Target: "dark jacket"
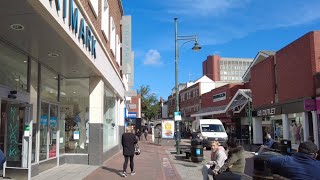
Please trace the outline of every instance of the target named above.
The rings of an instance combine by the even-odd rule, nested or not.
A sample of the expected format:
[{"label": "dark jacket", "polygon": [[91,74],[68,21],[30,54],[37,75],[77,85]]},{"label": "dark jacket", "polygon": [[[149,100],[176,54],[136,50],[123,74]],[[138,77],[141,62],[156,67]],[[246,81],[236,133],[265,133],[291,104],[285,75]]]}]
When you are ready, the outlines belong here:
[{"label": "dark jacket", "polygon": [[294,180],[319,180],[320,178],[320,162],[311,156],[307,154],[301,153],[297,153],[291,156],[281,156],[273,157],[266,161],[267,165],[267,166],[271,168],[273,172],[287,178]]},{"label": "dark jacket", "polygon": [[[244,174],[245,164],[244,150],[242,146],[238,146],[238,147],[233,148],[229,150],[228,154],[228,158],[225,162],[223,166],[219,169],[219,173],[221,173],[227,170],[227,169],[231,172],[235,174],[242,175]],[[232,166],[230,169],[229,167],[232,165]]]},{"label": "dark jacket", "polygon": [[122,141],[123,151],[123,155],[128,156],[133,156],[134,154],[134,150],[135,150],[134,146],[138,141],[136,137],[133,133],[124,133],[122,136]]}]

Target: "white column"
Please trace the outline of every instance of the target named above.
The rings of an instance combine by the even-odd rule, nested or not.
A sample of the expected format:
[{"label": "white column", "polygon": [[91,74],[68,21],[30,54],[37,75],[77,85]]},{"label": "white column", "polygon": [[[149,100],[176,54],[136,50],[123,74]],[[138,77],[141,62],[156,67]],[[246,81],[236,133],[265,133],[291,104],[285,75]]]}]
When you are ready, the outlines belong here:
[{"label": "white column", "polygon": [[318,147],[319,149],[319,143],[318,128],[318,120],[317,111],[312,111],[313,127],[313,134],[315,135],[313,135],[315,143]]},{"label": "white column", "polygon": [[309,128],[308,113],[306,112],[302,112],[302,121],[303,125],[302,123],[303,131],[303,141],[307,141],[309,137]]},{"label": "white column", "polygon": [[253,135],[253,144],[263,144],[263,140],[262,125],[262,118],[260,117],[252,117]]},{"label": "white column", "polygon": [[90,98],[89,103],[90,101],[89,116],[89,122],[92,123],[99,123],[103,124],[104,97],[104,83],[100,77],[93,77],[91,78],[90,79]]},{"label": "white column", "polygon": [[154,144],[155,140],[155,136],[154,133],[155,135],[154,129],[154,125],[152,128],[152,141]]},{"label": "white column", "polygon": [[124,126],[125,124],[125,117],[124,119],[125,115],[124,111],[125,107],[125,101],[123,100],[124,101],[120,101],[120,106],[119,104],[120,109],[119,116],[119,126]]},{"label": "white column", "polygon": [[283,132],[283,139],[291,140],[290,139],[290,124],[288,119],[288,115],[287,114],[283,114],[280,116],[282,116]]}]

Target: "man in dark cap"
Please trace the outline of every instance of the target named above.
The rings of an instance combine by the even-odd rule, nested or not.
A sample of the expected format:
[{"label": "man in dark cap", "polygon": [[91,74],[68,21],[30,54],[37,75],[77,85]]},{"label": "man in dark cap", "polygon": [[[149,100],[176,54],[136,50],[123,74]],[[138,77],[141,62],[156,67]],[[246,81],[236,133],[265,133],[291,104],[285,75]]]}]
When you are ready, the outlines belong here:
[{"label": "man in dark cap", "polygon": [[320,161],[318,161],[314,158],[317,156],[317,147],[314,143],[310,141],[307,141],[300,144],[298,149],[298,153],[294,154],[291,156],[279,156],[273,157],[268,160],[267,161],[267,165],[274,173],[293,180],[310,179],[319,179],[320,177]]}]

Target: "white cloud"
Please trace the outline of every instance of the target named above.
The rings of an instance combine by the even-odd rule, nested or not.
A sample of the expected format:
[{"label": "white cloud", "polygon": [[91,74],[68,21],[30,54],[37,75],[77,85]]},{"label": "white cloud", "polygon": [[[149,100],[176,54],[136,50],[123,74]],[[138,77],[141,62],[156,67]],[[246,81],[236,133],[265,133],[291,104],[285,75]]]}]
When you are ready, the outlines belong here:
[{"label": "white cloud", "polygon": [[156,50],[150,49],[145,55],[144,59],[143,64],[148,65],[160,65],[162,64],[161,60],[161,56],[160,53]]},{"label": "white cloud", "polygon": [[[262,31],[276,30],[282,31],[287,28],[296,27],[302,27],[309,24],[316,23],[320,23],[320,13],[318,13],[320,6],[320,0],[299,1],[297,0],[282,0],[281,2],[277,0],[185,0],[175,0],[173,4],[171,0],[164,0],[160,1],[147,1],[153,5],[151,9],[142,8],[135,11],[145,18],[135,18],[140,24],[144,24],[149,21],[151,25],[146,27],[149,31],[142,31],[144,37],[152,42],[156,42],[154,49],[161,51],[163,57],[165,52],[174,50],[173,36],[174,38],[174,23],[173,18],[178,16],[178,35],[190,35],[197,34],[199,37],[199,42],[201,46],[225,44],[235,39],[244,38],[252,33]],[[149,51],[147,55],[141,53],[138,59],[143,59],[145,65],[157,65],[161,58],[156,59],[156,56]],[[136,43],[136,47],[143,49],[149,48],[147,43]],[[137,25],[132,28],[140,26]]]},{"label": "white cloud", "polygon": [[249,0],[176,0],[176,2],[170,4],[171,8],[170,6],[169,12],[175,14],[180,14],[194,16],[217,16],[223,14],[229,10],[232,9],[245,7]]},{"label": "white cloud", "polygon": [[242,38],[253,32],[264,30],[268,30],[299,26],[320,21],[320,13],[318,13],[320,6],[320,1],[316,0],[311,0],[307,3],[304,1],[300,1],[284,0],[279,3],[275,0],[270,0],[266,2],[262,1],[244,0],[176,0],[176,3],[171,3],[167,5],[167,14],[184,18],[179,18],[179,27],[182,26],[179,30],[179,32],[183,30],[185,34],[199,34],[199,42],[203,45],[210,45],[223,44],[229,42],[234,39]]}]

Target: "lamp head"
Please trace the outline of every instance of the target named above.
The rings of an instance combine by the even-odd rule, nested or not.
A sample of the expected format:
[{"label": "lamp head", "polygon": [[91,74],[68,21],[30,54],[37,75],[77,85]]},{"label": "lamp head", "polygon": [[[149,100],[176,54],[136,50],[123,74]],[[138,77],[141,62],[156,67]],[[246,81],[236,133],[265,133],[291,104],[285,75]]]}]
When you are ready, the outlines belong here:
[{"label": "lamp head", "polygon": [[197,52],[198,51],[202,48],[198,43],[197,40],[192,48],[192,50]]}]

